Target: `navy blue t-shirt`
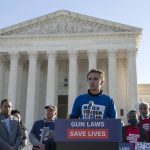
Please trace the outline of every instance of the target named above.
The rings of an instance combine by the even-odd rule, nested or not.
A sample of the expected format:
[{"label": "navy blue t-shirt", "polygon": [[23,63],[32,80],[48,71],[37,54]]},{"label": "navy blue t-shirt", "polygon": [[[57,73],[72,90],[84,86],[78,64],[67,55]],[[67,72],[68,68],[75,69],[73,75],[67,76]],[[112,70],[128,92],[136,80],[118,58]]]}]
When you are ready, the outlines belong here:
[{"label": "navy blue t-shirt", "polygon": [[[81,95],[76,98],[73,106],[71,115],[73,118],[88,119],[105,119],[109,118],[111,119],[115,119],[117,115],[116,114],[116,110],[113,99],[112,99],[108,96],[104,94],[95,95],[87,94],[89,93]],[[90,102],[93,102],[93,104],[91,108],[90,115],[89,112],[89,106]]]},{"label": "navy blue t-shirt", "polygon": [[33,126],[30,133],[35,135],[35,136],[38,140],[44,142],[42,141],[46,141],[47,132],[54,132],[54,121],[48,122],[47,122],[43,119],[44,120],[39,120],[33,123],[35,124]]}]

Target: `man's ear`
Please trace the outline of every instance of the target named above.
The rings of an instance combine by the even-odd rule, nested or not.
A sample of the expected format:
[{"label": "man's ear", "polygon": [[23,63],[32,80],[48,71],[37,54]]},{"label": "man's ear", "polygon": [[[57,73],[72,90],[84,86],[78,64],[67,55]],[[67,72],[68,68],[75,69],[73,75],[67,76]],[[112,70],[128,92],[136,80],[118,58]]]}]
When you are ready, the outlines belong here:
[{"label": "man's ear", "polygon": [[55,116],[57,116],[57,110],[54,115]]},{"label": "man's ear", "polygon": [[104,81],[101,81],[100,85],[103,85]]}]

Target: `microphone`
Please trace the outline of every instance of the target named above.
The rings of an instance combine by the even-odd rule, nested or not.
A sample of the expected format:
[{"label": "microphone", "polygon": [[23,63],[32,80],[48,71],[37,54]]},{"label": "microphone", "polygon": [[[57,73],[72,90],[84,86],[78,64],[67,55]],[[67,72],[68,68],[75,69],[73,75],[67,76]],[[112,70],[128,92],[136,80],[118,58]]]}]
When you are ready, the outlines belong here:
[{"label": "microphone", "polygon": [[89,108],[89,113],[93,112],[92,111],[92,108],[94,104],[94,102],[93,101],[89,101],[88,110]]}]

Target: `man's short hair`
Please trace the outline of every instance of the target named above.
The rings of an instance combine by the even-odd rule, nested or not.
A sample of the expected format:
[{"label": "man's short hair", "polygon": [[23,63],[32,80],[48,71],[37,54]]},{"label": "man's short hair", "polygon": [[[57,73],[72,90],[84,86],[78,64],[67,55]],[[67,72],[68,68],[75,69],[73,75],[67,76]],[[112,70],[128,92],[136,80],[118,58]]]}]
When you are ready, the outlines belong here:
[{"label": "man's short hair", "polygon": [[99,69],[91,69],[87,74],[87,80],[89,75],[89,74],[94,73],[98,73],[103,82],[105,79],[105,75],[104,71],[103,71]]},{"label": "man's short hair", "polygon": [[19,114],[21,113],[17,110],[12,110],[11,113],[11,115],[13,115],[17,113]]},{"label": "man's short hair", "polygon": [[7,99],[3,99],[1,102],[1,108],[3,104],[5,102],[11,102]]},{"label": "man's short hair", "polygon": [[127,115],[127,116],[131,114],[132,113],[137,113],[137,111],[135,110],[130,110]]},{"label": "man's short hair", "polygon": [[147,106],[145,107],[149,108],[149,104],[145,102],[143,102],[139,104],[139,108],[144,107],[142,106]]}]

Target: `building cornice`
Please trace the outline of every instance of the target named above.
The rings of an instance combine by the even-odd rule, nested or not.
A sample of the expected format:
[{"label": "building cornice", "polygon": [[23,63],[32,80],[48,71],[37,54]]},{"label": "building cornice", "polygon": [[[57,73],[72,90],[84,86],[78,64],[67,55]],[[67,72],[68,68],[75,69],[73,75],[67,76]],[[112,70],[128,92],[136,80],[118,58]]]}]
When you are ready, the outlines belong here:
[{"label": "building cornice", "polygon": [[101,37],[101,36],[109,38],[108,37],[108,36],[113,37],[111,36],[116,37],[118,37],[123,35],[124,36],[131,36],[135,38],[136,35],[138,38],[139,34],[138,32],[120,32],[114,33],[114,32],[112,33],[93,33],[77,34],[73,33],[75,34],[59,34],[43,35],[20,35],[4,36],[0,36],[0,40],[5,39],[38,39],[36,38],[40,39],[45,38],[43,39],[48,38],[65,38],[69,37],[70,39],[70,37],[74,38],[78,37],[76,38],[85,37]]}]

